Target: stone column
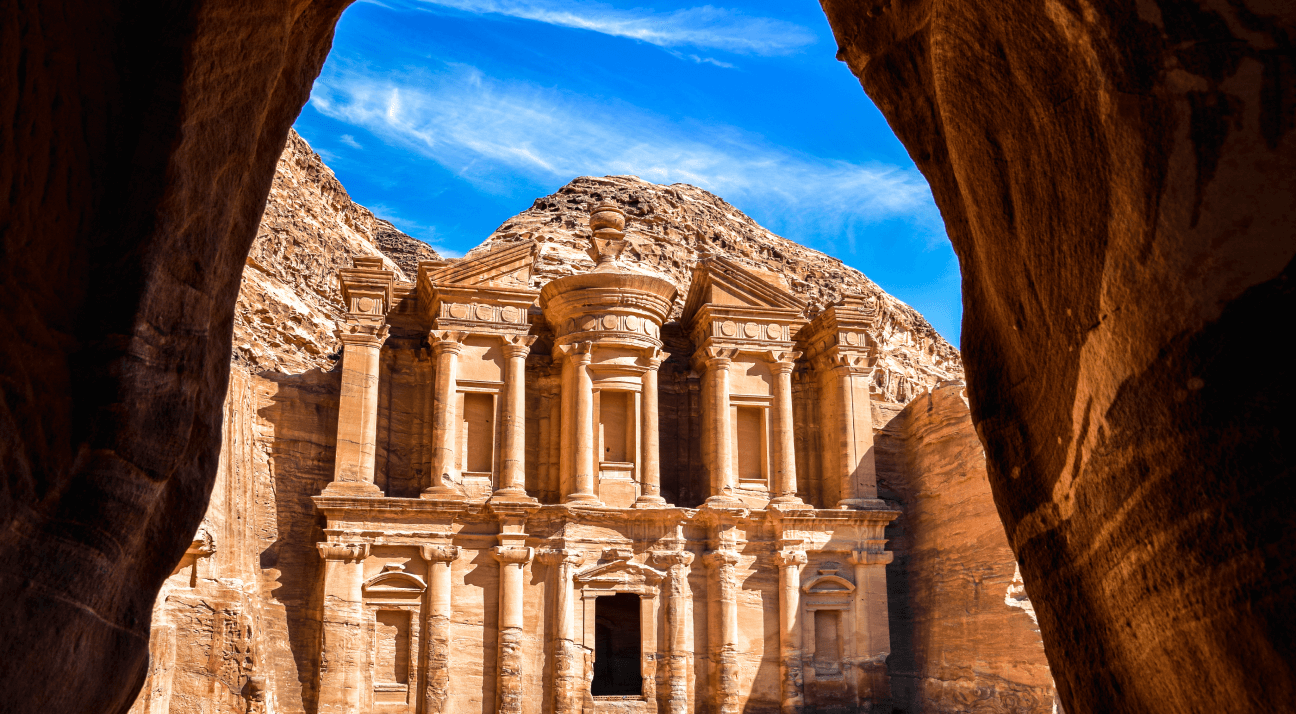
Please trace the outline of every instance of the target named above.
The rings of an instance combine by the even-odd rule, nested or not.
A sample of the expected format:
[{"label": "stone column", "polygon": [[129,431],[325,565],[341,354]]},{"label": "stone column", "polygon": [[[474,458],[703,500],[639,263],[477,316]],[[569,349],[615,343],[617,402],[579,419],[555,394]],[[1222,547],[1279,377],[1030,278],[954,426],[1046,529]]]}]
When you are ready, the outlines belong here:
[{"label": "stone column", "polygon": [[779,568],[781,592],[780,599],[781,678],[782,714],[799,714],[804,706],[802,638],[800,616],[800,570],[807,562],[807,554],[803,551],[789,548],[775,553],[775,561]]},{"label": "stone column", "polygon": [[797,495],[798,486],[797,482],[795,436],[793,416],[792,374],[799,352],[771,352],[771,370],[774,376],[774,394],[772,434],[774,478],[772,503],[791,505],[805,505]]},{"label": "stone column", "polygon": [[687,616],[691,594],[688,584],[689,567],[695,558],[693,553],[686,551],[656,551],[654,555],[655,563],[667,570],[666,595],[665,649],[667,658],[668,696],[667,714],[687,714],[689,710],[688,675],[693,666],[692,653],[688,647],[688,629],[692,624]]},{"label": "stone column", "polygon": [[321,621],[320,682],[318,710],[322,714],[360,714],[365,686],[364,672],[370,650],[366,629],[362,590],[363,584],[363,563],[369,552],[369,545],[365,543],[347,543],[321,542],[316,544],[324,562],[324,597]]},{"label": "stone column", "polygon": [[886,540],[866,541],[866,549],[852,552],[849,561],[854,567],[854,578],[856,586],[852,603],[853,634],[848,641],[851,647],[850,660],[856,672],[855,690],[861,706],[872,712],[885,707],[889,710],[891,695],[889,678],[886,667],[886,659],[890,652],[888,605],[885,566],[892,561],[894,553],[882,550]]},{"label": "stone column", "polygon": [[525,479],[525,361],[535,336],[506,336],[503,348],[506,361],[501,424],[502,455],[499,483],[494,498],[526,499]]},{"label": "stone column", "polygon": [[521,650],[524,620],[523,604],[524,590],[524,567],[533,558],[534,548],[522,546],[495,546],[493,555],[500,563],[498,634],[497,714],[520,714],[522,710],[523,685],[521,676],[522,660]]},{"label": "stone column", "polygon": [[382,496],[382,490],[375,485],[376,441],[378,416],[379,360],[381,346],[387,335],[386,325],[372,330],[365,327],[349,325],[339,330],[343,346],[341,387],[340,391],[334,479],[323,491],[327,495],[360,496]]},{"label": "stone column", "polygon": [[634,504],[633,508],[651,508],[664,507],[668,505],[660,493],[659,401],[658,378],[660,365],[671,355],[654,349],[647,360],[648,366],[642,377],[641,405],[642,483],[642,492]]},{"label": "stone column", "polygon": [[422,494],[426,496],[452,496],[461,495],[453,484],[452,473],[454,469],[455,441],[454,414],[458,356],[463,348],[464,333],[439,330],[432,330],[430,335],[436,362],[433,390],[432,417],[432,455],[430,469],[431,482]]},{"label": "stone column", "polygon": [[[594,491],[597,472],[595,460],[593,401],[592,379],[588,369],[592,358],[590,342],[573,345],[568,357],[572,364],[574,397],[573,402],[572,447],[573,491],[564,497],[564,502],[599,504],[599,500]],[[564,422],[563,429],[568,428]]]},{"label": "stone column", "polygon": [[568,550],[550,550],[539,553],[541,561],[554,567],[554,629],[555,633],[553,655],[554,689],[554,714],[578,714],[583,700],[582,686],[584,682],[584,657],[583,646],[576,641],[574,622],[572,579],[577,567],[585,561],[584,552]]},{"label": "stone column", "polygon": [[428,563],[428,584],[426,624],[423,633],[426,644],[426,661],[422,713],[427,714],[448,714],[450,690],[450,629],[453,610],[451,593],[452,585],[451,574],[453,561],[459,557],[460,551],[457,546],[441,544],[421,546],[421,555]]},{"label": "stone column", "polygon": [[840,498],[837,508],[857,509],[867,507],[868,501],[877,499],[875,465],[872,451],[873,441],[871,405],[869,400],[867,379],[872,370],[865,365],[865,357],[852,354],[838,354],[835,359],[834,371],[838,393],[833,400],[839,411],[835,420],[838,425],[837,444],[838,475],[840,480]]},{"label": "stone column", "polygon": [[716,687],[718,714],[738,714],[740,701],[739,684],[739,667],[737,647],[737,610],[738,586],[735,567],[739,560],[738,552],[723,549],[709,552],[705,555],[705,562],[713,572],[716,589],[712,596],[719,610],[719,626],[720,640],[711,648],[718,666]]},{"label": "stone column", "polygon": [[712,463],[708,464],[712,477],[712,493],[706,502],[725,506],[737,500],[733,493],[736,483],[733,460],[733,431],[731,421],[729,394],[730,389],[729,370],[735,350],[730,349],[708,348],[705,360],[706,377],[710,383],[709,394],[710,399],[709,410],[710,417],[704,428],[711,447],[710,452]]}]

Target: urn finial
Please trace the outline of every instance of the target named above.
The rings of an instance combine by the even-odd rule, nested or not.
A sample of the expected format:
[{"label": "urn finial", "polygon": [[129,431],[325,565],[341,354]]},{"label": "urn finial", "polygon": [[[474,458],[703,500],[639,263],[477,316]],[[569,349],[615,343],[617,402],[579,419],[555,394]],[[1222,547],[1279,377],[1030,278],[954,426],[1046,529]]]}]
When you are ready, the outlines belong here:
[{"label": "urn finial", "polygon": [[617,260],[628,245],[624,232],[626,213],[614,203],[602,201],[591,209],[589,224],[593,234],[590,240],[592,246],[586,251],[596,263],[594,272],[609,272],[617,269]]}]

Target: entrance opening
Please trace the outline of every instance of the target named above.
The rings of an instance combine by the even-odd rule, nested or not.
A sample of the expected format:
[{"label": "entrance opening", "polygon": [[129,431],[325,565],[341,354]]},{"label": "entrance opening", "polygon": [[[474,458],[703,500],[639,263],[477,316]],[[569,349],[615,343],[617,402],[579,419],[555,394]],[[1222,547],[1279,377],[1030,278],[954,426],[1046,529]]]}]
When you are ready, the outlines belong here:
[{"label": "entrance opening", "polygon": [[598,597],[595,602],[595,653],[594,676],[590,692],[595,696],[633,696],[642,695],[641,653],[640,598],[634,594],[620,593],[612,596]]}]

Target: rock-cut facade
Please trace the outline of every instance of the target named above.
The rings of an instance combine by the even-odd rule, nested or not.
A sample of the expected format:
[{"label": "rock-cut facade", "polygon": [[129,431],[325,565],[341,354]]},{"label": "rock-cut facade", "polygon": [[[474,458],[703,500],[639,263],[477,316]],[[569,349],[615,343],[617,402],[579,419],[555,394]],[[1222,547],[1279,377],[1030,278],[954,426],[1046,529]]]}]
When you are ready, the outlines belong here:
[{"label": "rock-cut facade", "polygon": [[[622,264],[625,214],[615,204],[600,204],[590,212],[592,270],[528,288],[536,246],[524,243],[456,262],[422,261],[414,283],[400,283],[380,259],[360,257],[340,275],[346,313],[341,323],[342,371],[333,480],[312,500],[323,521],[318,711],[534,714],[851,711],[890,710],[888,610],[883,529],[900,513],[878,497],[873,457],[870,326],[877,316],[874,300],[848,297],[812,317],[781,277],[709,255],[695,265],[681,320],[668,322],[677,289],[673,281]],[[417,402],[408,423],[382,425],[400,434],[412,478],[376,480],[375,458],[381,400]]]}]

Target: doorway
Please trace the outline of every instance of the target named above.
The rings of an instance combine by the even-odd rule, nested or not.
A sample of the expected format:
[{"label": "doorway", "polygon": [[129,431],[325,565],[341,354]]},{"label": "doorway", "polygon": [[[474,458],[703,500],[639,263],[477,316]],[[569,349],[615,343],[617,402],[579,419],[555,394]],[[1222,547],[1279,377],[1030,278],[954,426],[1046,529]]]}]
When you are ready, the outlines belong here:
[{"label": "doorway", "polygon": [[640,596],[628,593],[619,593],[615,595],[598,597],[595,602],[595,652],[594,675],[590,693],[595,696],[637,696],[642,694]]}]

